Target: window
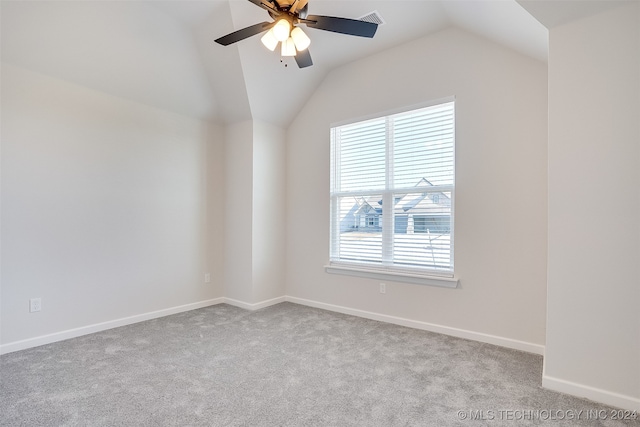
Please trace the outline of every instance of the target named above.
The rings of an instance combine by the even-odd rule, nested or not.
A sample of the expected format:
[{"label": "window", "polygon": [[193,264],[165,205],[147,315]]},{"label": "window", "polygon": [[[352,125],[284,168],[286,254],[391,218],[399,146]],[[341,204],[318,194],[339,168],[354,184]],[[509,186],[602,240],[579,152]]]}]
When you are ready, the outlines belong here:
[{"label": "window", "polygon": [[411,276],[432,275],[453,277],[453,218],[455,126],[453,101],[428,107],[331,128],[331,177],[330,190],[331,206],[330,267],[342,266],[368,271]]}]

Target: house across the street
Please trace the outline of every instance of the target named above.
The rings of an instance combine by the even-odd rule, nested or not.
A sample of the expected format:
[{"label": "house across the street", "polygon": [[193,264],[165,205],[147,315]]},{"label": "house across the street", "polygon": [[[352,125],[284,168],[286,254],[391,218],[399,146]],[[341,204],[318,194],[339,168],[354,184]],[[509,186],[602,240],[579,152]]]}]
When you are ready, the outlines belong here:
[{"label": "house across the street", "polygon": [[[451,211],[451,195],[447,192],[428,190],[435,185],[423,177],[415,186],[418,191],[401,195],[394,197],[394,233],[399,234],[428,233],[437,234],[449,234],[451,227],[450,221]],[[341,232],[381,232],[382,220],[382,207],[383,201],[380,196],[363,196],[354,198],[354,203],[352,207],[341,220],[340,225]]]}]

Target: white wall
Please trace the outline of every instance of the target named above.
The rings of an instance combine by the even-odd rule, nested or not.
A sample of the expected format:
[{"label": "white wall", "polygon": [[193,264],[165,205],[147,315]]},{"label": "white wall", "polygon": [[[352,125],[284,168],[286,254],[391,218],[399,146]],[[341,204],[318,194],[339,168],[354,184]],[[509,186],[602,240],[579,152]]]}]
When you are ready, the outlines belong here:
[{"label": "white wall", "polygon": [[253,302],[252,246],[253,196],[253,125],[251,121],[245,121],[226,126],[225,137],[225,198],[219,201],[225,206],[224,228],[225,232],[225,270],[224,293],[225,297],[249,303]]},{"label": "white wall", "polygon": [[549,189],[548,311],[547,341],[543,384],[547,387],[630,409],[640,409],[640,214],[640,37],[640,4],[633,4],[555,28],[550,33],[549,84]]},{"label": "white wall", "polygon": [[[216,126],[120,99],[9,65],[2,64],[2,101],[2,208],[1,344],[6,344],[103,322],[193,303],[198,303],[222,296],[222,206],[208,201],[221,198],[223,176],[222,135]],[[42,312],[29,314],[29,298],[42,297]],[[212,283],[204,283],[204,272],[212,273]]]},{"label": "white wall", "polygon": [[[293,297],[427,323],[426,327],[540,352],[545,342],[547,167],[547,68],[544,64],[457,29],[449,29],[334,70],[306,104],[288,131],[287,162],[287,293]],[[383,112],[453,95],[456,96],[457,141],[455,243],[456,276],[460,278],[460,289],[452,289],[388,282],[386,295],[378,294],[378,281],[324,273],[328,260],[329,232],[329,128],[331,123]],[[499,337],[497,341],[483,334]]]},{"label": "white wall", "polygon": [[254,286],[254,302],[265,301],[285,295],[284,266],[285,240],[285,132],[281,128],[262,122],[254,121],[253,182],[253,243],[252,247]]},{"label": "white wall", "polygon": [[271,299],[283,297],[285,293],[284,274],[284,241],[285,165],[284,131],[276,126],[257,121],[246,121],[226,126],[226,193],[224,201],[226,213],[225,220],[226,251],[225,262],[225,297],[235,300],[230,302],[245,308],[256,308],[259,304]]}]

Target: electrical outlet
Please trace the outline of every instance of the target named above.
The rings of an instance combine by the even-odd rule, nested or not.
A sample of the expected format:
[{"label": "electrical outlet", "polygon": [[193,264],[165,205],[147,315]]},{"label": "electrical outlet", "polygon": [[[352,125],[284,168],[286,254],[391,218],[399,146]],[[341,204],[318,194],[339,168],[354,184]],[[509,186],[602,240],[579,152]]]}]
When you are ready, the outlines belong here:
[{"label": "electrical outlet", "polygon": [[380,283],[380,292],[381,294],[385,294],[386,292],[386,284],[384,283]]},{"label": "electrical outlet", "polygon": [[41,311],[42,307],[42,303],[41,298],[34,298],[30,299],[30,312],[37,312]]},{"label": "electrical outlet", "polygon": [[205,280],[205,283],[210,283],[211,281],[211,277],[210,273],[206,273],[204,276]]}]

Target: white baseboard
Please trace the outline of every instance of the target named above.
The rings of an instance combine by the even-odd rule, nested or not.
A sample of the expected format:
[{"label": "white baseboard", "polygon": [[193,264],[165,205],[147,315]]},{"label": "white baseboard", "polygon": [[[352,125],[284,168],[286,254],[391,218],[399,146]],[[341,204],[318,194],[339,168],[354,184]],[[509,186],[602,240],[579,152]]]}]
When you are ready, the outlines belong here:
[{"label": "white baseboard", "polygon": [[287,301],[285,296],[275,298],[256,303],[248,303],[243,301],[237,300],[230,298],[223,298],[223,302],[227,304],[248,310],[254,311],[263,308]]},{"label": "white baseboard", "polygon": [[223,297],[132,316],[55,333],[0,345],[0,354],[8,353],[51,343],[113,328],[153,319],[218,304],[224,303],[248,310],[256,310],[277,304],[285,301],[355,316],[443,334],[487,343],[540,355],[544,355],[544,346],[497,336],[418,321],[377,313],[340,306],[289,296],[283,296],[256,303],[250,303],[230,298]]},{"label": "white baseboard", "polygon": [[542,383],[542,387],[547,389],[590,400],[614,407],[632,411],[640,411],[640,399],[589,386],[551,377],[543,373]]},{"label": "white baseboard", "polygon": [[355,316],[399,325],[457,337],[491,344],[535,354],[544,355],[544,346],[527,342],[502,337],[461,329],[424,322],[377,313],[335,305],[304,299],[295,297],[287,296],[286,301],[299,304]]},{"label": "white baseboard", "polygon": [[217,298],[155,311],[95,324],[58,332],[50,334],[0,345],[0,354],[4,354],[26,349],[52,343],[89,334],[127,325],[170,315],[214,305],[225,303],[224,298]]}]

